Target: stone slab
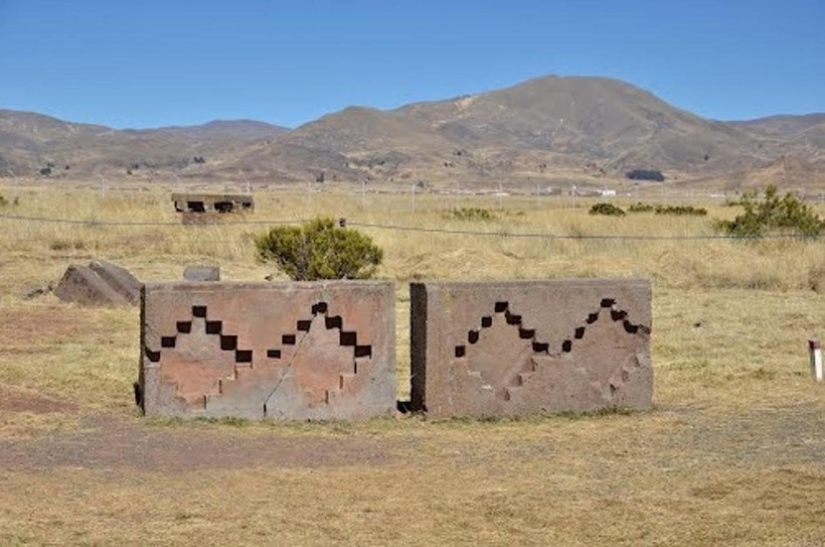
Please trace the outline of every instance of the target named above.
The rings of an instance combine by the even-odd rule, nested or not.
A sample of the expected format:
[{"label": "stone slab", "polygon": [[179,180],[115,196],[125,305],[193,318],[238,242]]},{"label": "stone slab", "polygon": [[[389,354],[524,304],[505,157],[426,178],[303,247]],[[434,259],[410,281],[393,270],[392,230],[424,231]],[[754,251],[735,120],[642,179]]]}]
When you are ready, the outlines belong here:
[{"label": "stone slab", "polygon": [[394,287],[393,282],[361,281],[266,283],[187,282],[144,285],[141,307],[141,347],[138,398],[145,415],[301,419],[353,419],[392,414],[396,407]]},{"label": "stone slab", "polygon": [[67,269],[54,291],[55,295],[62,300],[68,302],[73,302],[84,305],[129,305],[129,300],[113,288],[93,270],[89,267],[77,265],[71,265]]},{"label": "stone slab", "polygon": [[140,291],[143,284],[126,269],[106,261],[102,260],[94,260],[88,266],[104,281],[114,290],[131,304],[137,306],[140,301]]},{"label": "stone slab", "polygon": [[231,213],[252,213],[254,210],[254,199],[252,195],[246,194],[219,194],[197,193],[175,193],[171,196],[177,212],[186,212],[199,214],[216,213],[222,214]]},{"label": "stone slab", "polygon": [[571,411],[579,412],[618,408],[645,410],[652,408],[653,376],[650,358],[651,310],[651,285],[644,279],[558,279],[554,280],[498,282],[427,282],[411,284],[411,405],[414,411],[426,411],[428,415],[439,417],[467,416],[472,417],[522,416],[539,413]]},{"label": "stone slab", "polygon": [[184,268],[183,277],[185,281],[208,281],[212,282],[216,281],[220,281],[220,267],[215,265],[188,265]]}]

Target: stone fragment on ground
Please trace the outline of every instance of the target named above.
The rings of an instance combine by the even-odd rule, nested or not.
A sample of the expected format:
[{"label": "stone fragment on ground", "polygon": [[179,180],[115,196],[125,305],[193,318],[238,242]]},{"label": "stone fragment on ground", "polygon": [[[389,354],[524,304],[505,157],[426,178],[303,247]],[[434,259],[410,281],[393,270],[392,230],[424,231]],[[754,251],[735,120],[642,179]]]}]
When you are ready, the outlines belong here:
[{"label": "stone fragment on ground", "polygon": [[73,265],[69,266],[54,291],[55,295],[63,301],[93,306],[132,305],[137,306],[140,301],[141,282],[127,270],[121,267],[102,260],[96,260],[91,262],[89,266]]}]

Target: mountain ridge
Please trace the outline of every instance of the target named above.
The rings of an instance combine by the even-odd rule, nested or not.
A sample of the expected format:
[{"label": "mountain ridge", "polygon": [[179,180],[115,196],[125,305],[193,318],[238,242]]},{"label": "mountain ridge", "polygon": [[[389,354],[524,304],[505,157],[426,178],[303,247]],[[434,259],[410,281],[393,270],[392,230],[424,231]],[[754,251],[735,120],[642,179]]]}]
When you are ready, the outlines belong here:
[{"label": "mountain ridge", "polygon": [[625,172],[635,169],[659,170],[670,180],[707,180],[762,169],[783,157],[797,157],[811,168],[787,170],[786,183],[794,185],[793,175],[825,171],[825,113],[774,116],[742,121],[713,121],[671,105],[642,88],[611,78],[547,75],[509,87],[434,101],[413,102],[387,111],[365,106],[351,106],[291,129],[253,120],[214,120],[201,125],[119,130],[98,125],[68,122],[40,114],[0,110],[0,177],[11,171],[20,176],[57,176],[49,166],[65,166],[58,176],[77,179],[98,172],[124,181],[171,176],[208,181],[234,179],[241,174],[256,182],[279,181],[370,182],[399,186],[406,181],[435,186],[460,184],[485,186],[495,182],[515,186],[572,182],[605,186],[625,182]]}]

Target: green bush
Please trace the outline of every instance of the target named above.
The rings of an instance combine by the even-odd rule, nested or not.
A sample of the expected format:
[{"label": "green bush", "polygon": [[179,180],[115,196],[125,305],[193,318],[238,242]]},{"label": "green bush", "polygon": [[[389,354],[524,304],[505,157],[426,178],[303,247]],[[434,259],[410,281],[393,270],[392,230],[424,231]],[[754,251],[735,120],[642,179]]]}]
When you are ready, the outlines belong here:
[{"label": "green bush", "polygon": [[624,216],[626,215],[625,211],[618,207],[612,204],[608,203],[602,202],[593,205],[589,211],[589,214],[594,215]]},{"label": "green bush", "polygon": [[677,215],[703,216],[707,215],[707,210],[699,207],[676,205],[677,206],[669,205],[654,205],[641,202],[637,202],[628,208],[628,211],[632,213],[655,212],[656,214]]},{"label": "green bush", "polygon": [[742,237],[760,237],[770,232],[790,233],[808,237],[818,237],[825,228],[825,221],[819,218],[812,208],[790,193],[786,193],[785,198],[780,198],[776,186],[771,185],[766,188],[764,198],[760,200],[757,192],[751,191],[745,193],[739,203],[744,208],[744,212],[732,220],[721,220],[716,223],[717,229],[730,235]]},{"label": "green bush", "polygon": [[655,208],[652,204],[646,204],[641,202],[637,202],[629,206],[628,211],[632,213],[636,213],[653,212]]},{"label": "green bush", "polygon": [[463,208],[453,208],[446,216],[451,219],[470,221],[486,221],[497,220],[497,215],[488,209],[475,207],[467,208],[461,207]]},{"label": "green bush", "polygon": [[259,259],[268,262],[274,262],[280,270],[296,281],[328,279],[367,279],[373,276],[383,257],[383,251],[372,242],[371,238],[356,231],[338,226],[332,218],[319,217],[299,227],[293,226],[280,226],[272,228],[267,232],[254,238]]},{"label": "green bush", "polygon": [[707,210],[704,208],[689,206],[667,206],[657,205],[655,208],[655,214],[680,215],[699,216],[703,216],[707,215]]}]

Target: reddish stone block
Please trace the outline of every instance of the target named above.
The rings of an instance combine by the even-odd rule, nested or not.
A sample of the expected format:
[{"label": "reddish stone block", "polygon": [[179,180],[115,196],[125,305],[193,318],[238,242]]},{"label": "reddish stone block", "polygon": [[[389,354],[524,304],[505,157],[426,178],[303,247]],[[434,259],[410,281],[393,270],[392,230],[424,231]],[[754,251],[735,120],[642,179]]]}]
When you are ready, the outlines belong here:
[{"label": "reddish stone block", "polygon": [[330,281],[306,283],[245,283],[189,282],[146,285],[142,299],[141,340],[142,352],[138,386],[140,403],[146,415],[199,416],[230,416],[250,418],[323,419],[348,419],[391,414],[396,408],[394,288],[392,282]]},{"label": "reddish stone block", "polygon": [[183,275],[183,279],[186,281],[220,281],[220,267],[216,265],[188,265],[184,268]]},{"label": "reddish stone block", "polygon": [[513,282],[428,282],[411,284],[411,323],[412,409],[436,416],[520,416],[542,412],[587,411],[616,408],[649,409],[652,405],[653,379],[650,357],[651,310],[651,288],[648,281],[636,279],[574,279]]},{"label": "reddish stone block", "polygon": [[101,260],[96,260],[89,263],[89,268],[93,270],[100,278],[132,305],[137,306],[140,300],[140,292],[142,284],[139,280],[126,269],[111,263]]},{"label": "reddish stone block", "polygon": [[68,302],[73,302],[83,305],[98,305],[102,306],[111,305],[125,305],[130,303],[128,299],[109,284],[107,280],[98,275],[96,271],[89,267],[77,265],[71,265],[67,269],[54,291],[55,295],[62,300]]}]

